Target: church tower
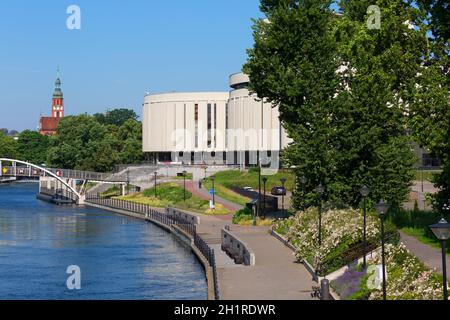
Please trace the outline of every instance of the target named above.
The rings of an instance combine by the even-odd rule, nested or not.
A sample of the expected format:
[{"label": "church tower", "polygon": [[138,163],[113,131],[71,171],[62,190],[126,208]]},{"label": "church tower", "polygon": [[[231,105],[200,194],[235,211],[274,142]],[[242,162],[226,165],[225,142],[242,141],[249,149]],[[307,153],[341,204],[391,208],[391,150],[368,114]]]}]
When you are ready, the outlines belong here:
[{"label": "church tower", "polygon": [[64,116],[64,101],[63,94],[61,90],[61,81],[59,75],[59,70],[58,72],[58,76],[55,82],[55,89],[53,94],[52,105],[52,117],[55,118],[63,118]]}]

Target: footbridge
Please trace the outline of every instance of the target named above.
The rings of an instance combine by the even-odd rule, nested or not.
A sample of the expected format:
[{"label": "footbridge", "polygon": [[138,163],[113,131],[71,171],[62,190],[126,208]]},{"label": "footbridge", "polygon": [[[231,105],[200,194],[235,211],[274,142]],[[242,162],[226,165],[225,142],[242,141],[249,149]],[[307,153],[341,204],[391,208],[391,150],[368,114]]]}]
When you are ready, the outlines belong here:
[{"label": "footbridge", "polygon": [[44,198],[48,198],[54,202],[59,203],[72,203],[83,204],[88,183],[122,185],[122,191],[125,192],[125,187],[130,182],[121,180],[112,173],[104,173],[74,170],[50,168],[15,159],[0,158],[0,180],[9,182],[19,179],[39,179],[39,195]]}]

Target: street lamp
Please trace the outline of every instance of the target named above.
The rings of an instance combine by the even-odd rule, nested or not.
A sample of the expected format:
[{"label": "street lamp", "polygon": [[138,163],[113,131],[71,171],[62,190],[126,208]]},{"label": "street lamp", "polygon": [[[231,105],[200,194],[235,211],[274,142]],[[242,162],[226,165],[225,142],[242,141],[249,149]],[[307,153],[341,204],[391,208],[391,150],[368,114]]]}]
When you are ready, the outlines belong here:
[{"label": "street lamp", "polygon": [[262,182],[263,180],[264,189],[263,206],[263,214],[265,220],[266,217],[266,186],[268,179],[267,177],[263,177]]},{"label": "street lamp", "polygon": [[215,206],[215,181],[216,177],[214,175],[210,177],[212,181],[212,192],[213,190],[212,194],[213,206]]},{"label": "street lamp", "polygon": [[319,205],[318,209],[319,217],[319,228],[318,241],[320,247],[322,242],[321,236],[321,232],[322,216],[322,198],[325,191],[325,190],[322,184],[319,184],[319,185],[316,189],[319,195]]},{"label": "street lamp", "polygon": [[258,181],[258,186],[259,190],[258,195],[258,217],[261,217],[261,170],[262,172],[261,168],[262,162],[263,161],[259,160]]},{"label": "street lamp", "polygon": [[381,233],[382,255],[382,270],[383,276],[382,274],[383,284],[383,300],[387,300],[386,285],[386,274],[385,253],[385,249],[384,228],[384,222],[386,214],[389,210],[390,206],[383,201],[385,200],[381,200],[375,207],[380,217],[381,223]]},{"label": "street lamp", "polygon": [[184,203],[186,200],[186,178],[187,172],[185,169],[183,172],[184,189]]},{"label": "street lamp", "polygon": [[159,173],[155,171],[154,174],[154,190],[155,198],[157,198],[157,173]]},{"label": "street lamp", "polygon": [[360,190],[361,195],[362,195],[364,200],[363,217],[363,268],[366,269],[366,252],[367,246],[366,235],[367,215],[367,208],[366,210],[367,202],[367,198],[370,193],[370,189],[366,186],[364,185]]},{"label": "street lamp", "polygon": [[285,184],[287,180],[286,178],[281,178],[280,181],[281,181],[283,190],[282,191],[282,210],[284,213],[284,196],[286,192]]},{"label": "street lamp", "polygon": [[437,224],[431,225],[430,227],[435,236],[441,241],[442,253],[443,278],[443,286],[444,300],[447,301],[448,299],[447,277],[446,262],[446,243],[450,237],[450,225],[444,218]]}]

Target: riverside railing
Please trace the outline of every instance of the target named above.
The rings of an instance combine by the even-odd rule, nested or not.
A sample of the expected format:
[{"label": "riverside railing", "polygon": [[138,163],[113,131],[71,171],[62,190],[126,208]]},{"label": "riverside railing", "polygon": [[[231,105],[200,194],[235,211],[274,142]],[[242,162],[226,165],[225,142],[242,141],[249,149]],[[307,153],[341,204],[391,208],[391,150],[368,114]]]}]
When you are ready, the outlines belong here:
[{"label": "riverside railing", "polygon": [[191,239],[194,245],[207,261],[213,271],[213,279],[215,300],[219,300],[219,292],[218,283],[217,268],[214,249],[211,248],[199,235],[195,224],[188,220],[180,216],[171,215],[158,211],[147,205],[119,199],[107,198],[102,197],[98,194],[86,194],[86,201],[95,204],[114,209],[122,210],[143,215],[144,218],[152,220],[171,228],[175,226],[184,231]]}]

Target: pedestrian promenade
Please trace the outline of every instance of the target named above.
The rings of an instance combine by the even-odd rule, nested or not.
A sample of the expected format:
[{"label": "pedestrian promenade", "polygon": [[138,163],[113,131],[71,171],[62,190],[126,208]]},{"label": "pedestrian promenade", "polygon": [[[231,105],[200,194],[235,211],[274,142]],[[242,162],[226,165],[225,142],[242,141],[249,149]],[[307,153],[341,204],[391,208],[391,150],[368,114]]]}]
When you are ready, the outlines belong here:
[{"label": "pedestrian promenade", "polygon": [[[218,268],[219,287],[221,299],[228,300],[266,300],[270,299],[277,300],[304,300],[311,299],[312,288],[317,285],[313,280],[311,275],[302,264],[298,263],[289,248],[269,234],[269,227],[238,226],[232,225],[232,215],[218,216],[210,216],[195,214],[201,216],[201,222],[197,230],[200,236],[211,246],[215,249]],[[221,231],[225,226],[229,226],[232,233],[249,245],[255,254],[257,264],[253,267],[236,265],[220,248],[221,238]],[[198,197],[205,199],[212,199],[208,189],[200,189],[190,180],[186,185],[186,189]],[[241,206],[216,196],[216,201],[235,213]]]},{"label": "pedestrian promenade", "polygon": [[[417,239],[402,232],[400,232],[401,240],[408,250],[417,257],[427,266],[434,269],[441,274],[443,273],[442,264],[442,254],[440,249],[437,249],[429,245],[423,243],[418,240]],[[450,258],[447,254],[447,274],[450,274]]]},{"label": "pedestrian promenade", "polygon": [[[227,221],[222,218],[197,214],[201,217],[201,224],[197,227],[197,231],[202,238],[215,249],[218,273],[220,296],[222,300],[311,300],[312,287],[316,285],[310,274],[303,265],[297,262],[291,251],[275,238],[269,234],[269,227],[261,227],[233,226],[230,217]],[[230,226],[231,232],[247,244],[255,254],[257,264],[253,267],[237,265],[220,249],[221,231],[226,225]]]}]

